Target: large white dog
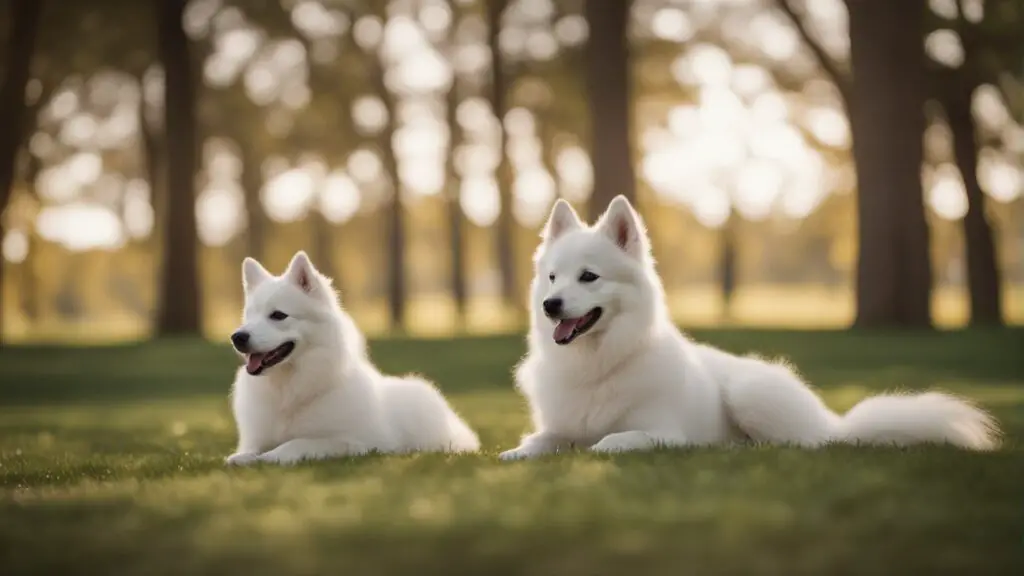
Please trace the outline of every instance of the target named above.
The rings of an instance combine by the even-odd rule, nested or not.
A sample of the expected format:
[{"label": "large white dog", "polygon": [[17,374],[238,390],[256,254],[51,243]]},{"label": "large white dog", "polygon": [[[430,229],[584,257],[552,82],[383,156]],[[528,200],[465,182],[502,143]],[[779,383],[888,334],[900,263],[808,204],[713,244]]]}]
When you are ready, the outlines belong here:
[{"label": "large white dog", "polygon": [[517,368],[517,386],[529,401],[535,431],[523,438],[519,446],[500,455],[504,459],[530,458],[576,446],[600,452],[642,450],[660,446],[708,445],[741,441],[769,442],[814,447],[831,442],[855,442],[875,444],[949,443],[966,449],[987,450],[997,446],[997,424],[987,413],[956,397],[936,392],[913,395],[886,395],[867,398],[843,415],[835,414],[787,365],[751,357],[741,357],[689,340],[672,324],[643,223],[625,197],[617,197],[594,227],[584,225],[568,203],[560,201],[554,206],[535,257],[529,353]]},{"label": "large white dog", "polygon": [[237,452],[226,459],[228,464],[239,465],[261,462],[288,464],[304,460],[378,452],[440,451],[451,452],[474,452],[480,447],[476,434],[463,422],[433,385],[416,377],[393,377],[382,375],[368,359],[365,340],[349,315],[344,312],[329,281],[316,270],[304,252],[295,254],[283,276],[275,277],[254,259],[246,258],[242,266],[245,295],[244,323],[231,337],[234,347],[245,359],[245,365],[239,369],[233,387],[233,409],[239,436]]}]

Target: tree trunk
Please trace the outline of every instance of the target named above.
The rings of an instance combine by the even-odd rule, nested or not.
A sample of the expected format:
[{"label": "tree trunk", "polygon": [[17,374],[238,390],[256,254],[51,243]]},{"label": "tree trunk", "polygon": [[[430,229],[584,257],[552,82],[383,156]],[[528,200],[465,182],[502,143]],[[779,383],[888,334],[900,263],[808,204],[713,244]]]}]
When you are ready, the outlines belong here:
[{"label": "tree trunk", "polygon": [[245,239],[245,246],[247,255],[261,262],[264,262],[264,241],[266,233],[267,221],[261,199],[261,191],[264,184],[262,172],[262,162],[260,156],[254,149],[253,145],[242,138],[235,140],[239,147],[242,165],[240,180],[243,190],[244,203],[247,215],[247,229]]},{"label": "tree trunk", "polygon": [[457,78],[453,78],[452,84],[448,91],[446,117],[449,129],[449,148],[446,163],[446,184],[447,206],[450,240],[450,286],[459,328],[464,327],[466,316],[468,295],[463,244],[465,223],[460,198],[460,183],[455,164],[455,153],[461,141],[461,131],[456,116],[456,110],[459,103],[458,84]]},{"label": "tree trunk", "polygon": [[586,50],[586,86],[588,96],[592,139],[591,152],[594,172],[593,191],[589,204],[589,215],[592,221],[600,216],[614,197],[620,194],[635,202],[635,180],[631,151],[631,86],[629,41],[627,32],[629,28],[631,0],[602,0],[584,2],[584,13],[589,29],[589,39]]},{"label": "tree trunk", "polygon": [[739,216],[730,208],[730,214],[720,231],[721,241],[720,264],[720,291],[722,299],[722,320],[729,320],[733,318],[733,298],[736,286],[736,230],[739,224]]},{"label": "tree trunk", "polygon": [[964,183],[968,204],[968,210],[963,220],[963,228],[967,265],[967,276],[970,298],[970,325],[998,326],[1003,324],[1001,305],[1001,283],[993,231],[985,211],[985,198],[978,176],[978,151],[976,126],[971,107],[973,91],[972,86],[962,84],[954,78],[952,83],[947,84],[943,100],[953,137],[955,159]]},{"label": "tree trunk", "polygon": [[564,192],[557,168],[557,151],[555,147],[558,133],[553,118],[553,113],[550,109],[538,116],[539,129],[542,149],[541,152],[541,161],[544,168],[553,180],[556,198],[560,199],[565,197]]},{"label": "tree trunk", "polygon": [[[385,133],[385,143],[382,148],[384,168],[391,182],[393,191],[391,204],[387,209],[389,266],[388,287],[389,313],[392,329],[402,333],[406,328],[407,300],[407,290],[405,276],[406,233],[404,208],[402,201],[402,187],[396,158],[392,146],[395,129],[393,120],[389,120]],[[389,116],[393,118],[395,110],[392,105],[389,110]]]},{"label": "tree trunk", "polygon": [[372,72],[372,82],[375,90],[384,103],[387,113],[387,120],[379,138],[383,169],[392,186],[392,196],[390,204],[386,210],[387,226],[388,268],[387,289],[389,316],[392,330],[403,332],[406,328],[407,302],[407,291],[405,277],[406,230],[404,208],[402,202],[402,184],[400,179],[398,162],[394,149],[394,139],[397,126],[397,112],[393,94],[389,91],[384,80],[385,74],[384,63],[380,54],[372,54],[373,63]]},{"label": "tree trunk", "polygon": [[855,325],[863,327],[903,326],[908,327],[930,327],[931,263],[920,173],[923,157],[924,106],[926,94],[925,59],[923,48],[925,0],[902,0],[898,2],[876,2],[868,0],[847,0],[851,46],[851,66],[854,78],[848,103],[858,184],[859,248],[857,271],[857,308]]},{"label": "tree trunk", "polygon": [[[19,290],[22,310],[27,320],[31,323],[38,321],[41,316],[41,310],[39,290],[39,276],[36,264],[38,258],[39,238],[34,222],[31,222],[25,232],[28,245],[27,255],[22,264]],[[24,177],[26,188],[37,203],[37,206],[41,206],[36,182],[42,169],[42,161],[28,150],[24,150],[27,160],[27,168]]]},{"label": "tree trunk", "polygon": [[515,223],[513,211],[513,180],[512,167],[508,157],[508,134],[503,123],[507,108],[507,80],[504,59],[501,52],[499,40],[502,17],[508,4],[508,0],[488,0],[487,8],[488,26],[488,42],[491,58],[491,86],[490,97],[492,110],[498,122],[501,133],[499,144],[499,161],[495,176],[499,194],[500,209],[495,231],[495,245],[500,276],[501,295],[505,304],[517,310],[521,310],[523,305],[519,296],[515,255]]},{"label": "tree trunk", "polygon": [[323,275],[332,279],[335,290],[341,290],[341,280],[337,272],[334,255],[334,229],[332,224],[320,210],[319,206],[314,206],[308,216],[311,235],[312,256],[316,266]]},{"label": "tree trunk", "polygon": [[[11,197],[19,149],[24,139],[24,126],[26,106],[25,93],[29,77],[31,60],[34,52],[44,0],[13,0],[9,5],[9,37],[3,74],[3,79],[0,83],[0,216],[4,212]],[[0,255],[0,347],[3,343],[3,294],[5,262]],[[0,223],[0,243],[6,231]]]},{"label": "tree trunk", "polygon": [[[164,237],[166,225],[165,219],[167,198],[166,187],[165,165],[166,161],[164,136],[160,130],[151,126],[146,117],[146,102],[140,97],[138,116],[142,149],[150,191],[150,202],[154,215],[154,220],[149,243],[155,253],[160,249],[159,240]],[[140,78],[139,91],[143,93],[143,86]]]},{"label": "tree trunk", "polygon": [[158,4],[159,56],[165,72],[165,128],[167,148],[167,218],[165,232],[165,254],[160,295],[161,302],[155,330],[158,336],[181,335],[197,336],[201,334],[201,306],[198,261],[198,241],[195,208],[196,202],[195,179],[198,159],[194,77],[192,73],[188,39],[183,29],[182,17],[187,0],[160,0]]}]

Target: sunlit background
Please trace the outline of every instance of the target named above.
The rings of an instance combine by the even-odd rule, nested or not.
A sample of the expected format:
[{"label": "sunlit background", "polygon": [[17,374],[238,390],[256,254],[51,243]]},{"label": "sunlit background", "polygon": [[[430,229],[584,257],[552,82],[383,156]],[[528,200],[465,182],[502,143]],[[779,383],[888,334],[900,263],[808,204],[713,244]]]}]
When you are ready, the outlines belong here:
[{"label": "sunlit background", "polygon": [[[463,328],[478,333],[519,327],[522,311],[502,298],[498,243],[508,242],[515,256],[515,281],[523,293],[539,228],[558,196],[584,207],[593,182],[581,54],[589,36],[580,1],[511,0],[504,9],[498,43],[506,84],[504,118],[494,116],[487,6],[474,0],[392,0],[374,12],[361,14],[330,0],[282,0],[280,10],[224,0],[191,0],[184,20],[202,83],[198,101],[202,143],[196,207],[207,331],[220,338],[236,321],[240,304],[239,261],[250,253],[278,272],[295,250],[305,249],[337,282],[346,305],[371,334],[387,330],[387,208],[393,197],[384,145],[392,148],[405,215],[409,332],[442,335],[457,328],[450,291],[452,238],[447,206],[455,202],[466,222],[462,238],[469,303]],[[792,23],[770,0],[635,0],[631,18],[633,148],[640,210],[649,223],[657,260],[682,324],[842,326],[853,316],[852,283],[856,258],[855,179],[848,118],[834,86]],[[148,163],[161,131],[163,75],[145,46],[135,45],[131,6],[83,2],[53,20],[43,32],[29,98],[38,100],[38,114],[4,219],[4,333],[13,340],[133,337],[148,331],[157,298],[160,204]],[[1005,88],[985,83],[972,96],[982,149],[978,163],[1006,287],[1005,312],[1009,321],[1024,321],[1024,201],[1024,134],[1018,102],[1007,102]],[[951,327],[967,321],[964,250],[960,222],[969,209],[964,184],[954,160],[950,131],[939,114],[929,114],[922,178],[932,237],[936,322]],[[804,19],[823,47],[839,62],[849,58],[846,12],[840,0],[806,1]],[[963,66],[964,50],[955,31],[941,27],[928,35],[924,47],[937,66]],[[510,171],[512,238],[499,239],[503,127]],[[726,307],[720,281],[725,230],[735,239],[735,297]],[[962,2],[967,19],[984,19],[984,1]],[[952,17],[954,0],[932,0],[935,15]],[[64,61],[71,46],[82,53]]]}]

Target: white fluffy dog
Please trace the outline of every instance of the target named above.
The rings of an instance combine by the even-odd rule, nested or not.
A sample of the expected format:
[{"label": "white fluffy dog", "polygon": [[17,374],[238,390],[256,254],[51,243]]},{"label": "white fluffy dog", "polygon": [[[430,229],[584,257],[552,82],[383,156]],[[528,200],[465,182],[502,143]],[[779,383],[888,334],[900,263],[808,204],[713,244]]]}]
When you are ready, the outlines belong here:
[{"label": "white fluffy dog", "polygon": [[259,462],[289,464],[304,460],[378,452],[442,451],[449,452],[473,452],[479,449],[479,439],[431,384],[416,377],[393,377],[382,375],[367,357],[365,340],[350,317],[343,310],[329,280],[317,272],[304,252],[295,254],[283,276],[275,277],[254,259],[246,258],[242,266],[245,295],[244,323],[231,337],[235,349],[246,358],[233,384],[233,409],[239,436],[237,452],[227,458],[227,464],[242,465]]},{"label": "white fluffy dog", "polygon": [[662,286],[649,251],[649,240],[640,218],[624,197],[617,197],[593,228],[582,223],[569,204],[561,200],[554,206],[535,257],[529,352],[516,370],[517,385],[530,404],[535,431],[523,438],[519,446],[500,455],[504,459],[528,458],[579,446],[598,452],[644,450],[659,446],[707,445],[743,441],[769,442],[814,447],[833,442],[907,445],[922,442],[949,443],[966,449],[987,450],[997,446],[998,426],[988,414],[964,400],[937,392],[914,395],[885,395],[867,398],[843,415],[836,414],[787,366],[753,357],[740,357],[690,340],[671,323]]}]

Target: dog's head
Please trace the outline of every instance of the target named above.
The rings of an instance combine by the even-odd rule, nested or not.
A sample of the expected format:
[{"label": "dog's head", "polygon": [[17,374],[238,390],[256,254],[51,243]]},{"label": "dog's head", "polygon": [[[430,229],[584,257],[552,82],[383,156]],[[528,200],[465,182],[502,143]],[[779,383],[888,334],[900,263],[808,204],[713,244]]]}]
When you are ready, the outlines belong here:
[{"label": "dog's head", "polygon": [[245,301],[242,325],[230,336],[233,346],[246,360],[245,368],[250,375],[259,375],[276,366],[289,362],[308,348],[326,345],[336,331],[331,320],[340,308],[330,281],[317,271],[305,253],[301,251],[295,254],[283,275],[274,277],[256,259],[246,258],[243,263],[242,272]]},{"label": "dog's head", "polygon": [[564,200],[557,200],[542,234],[542,242],[535,256],[536,271],[532,291],[535,327],[551,326],[552,338],[557,345],[567,345],[587,335],[600,333],[631,317],[641,322],[656,301],[657,293],[647,234],[643,222],[625,197],[617,196],[596,224],[588,226],[581,221],[571,206]]}]

